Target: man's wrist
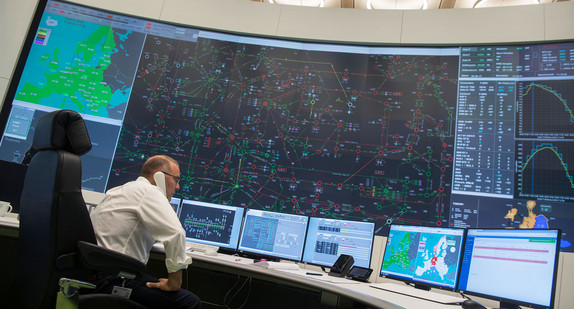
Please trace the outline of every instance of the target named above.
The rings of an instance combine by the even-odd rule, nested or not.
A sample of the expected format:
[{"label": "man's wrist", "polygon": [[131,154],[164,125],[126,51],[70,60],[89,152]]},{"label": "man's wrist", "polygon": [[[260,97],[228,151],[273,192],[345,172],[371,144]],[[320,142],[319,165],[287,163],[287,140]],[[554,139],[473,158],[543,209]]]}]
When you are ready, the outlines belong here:
[{"label": "man's wrist", "polygon": [[181,287],[182,281],[182,270],[178,270],[178,271],[171,273],[168,274],[168,279],[167,284],[169,287],[170,288],[178,289]]}]

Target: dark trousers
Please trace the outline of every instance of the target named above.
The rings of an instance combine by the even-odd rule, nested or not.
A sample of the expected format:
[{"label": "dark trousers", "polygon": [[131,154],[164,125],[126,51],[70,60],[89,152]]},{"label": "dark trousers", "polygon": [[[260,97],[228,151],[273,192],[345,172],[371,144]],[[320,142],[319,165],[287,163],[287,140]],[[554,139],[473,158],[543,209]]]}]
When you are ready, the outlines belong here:
[{"label": "dark trousers", "polygon": [[[201,309],[201,301],[196,295],[189,291],[184,289],[179,289],[178,291],[168,292],[155,288],[148,288],[146,285],[147,282],[159,282],[157,278],[145,274],[142,278],[135,280],[125,279],[124,287],[132,289],[129,299],[145,306],[151,309],[159,309],[163,308],[176,309]],[[97,286],[96,290],[85,291],[89,293],[98,293],[111,294],[113,290],[114,286],[122,286],[123,279],[113,276],[105,276],[94,282]]]}]

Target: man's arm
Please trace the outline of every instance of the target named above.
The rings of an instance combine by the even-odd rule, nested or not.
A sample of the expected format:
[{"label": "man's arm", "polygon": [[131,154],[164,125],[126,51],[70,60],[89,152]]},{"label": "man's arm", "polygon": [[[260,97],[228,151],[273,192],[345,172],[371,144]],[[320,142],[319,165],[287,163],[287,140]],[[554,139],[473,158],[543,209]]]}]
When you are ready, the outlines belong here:
[{"label": "man's arm", "polygon": [[176,291],[180,289],[182,282],[182,276],[183,270],[181,269],[177,271],[172,273],[168,273],[168,278],[161,278],[160,277],[159,282],[148,282],[147,281],[146,286],[150,288],[157,288],[164,291]]},{"label": "man's arm", "polygon": [[[144,205],[138,208],[138,213],[145,227],[154,240],[160,242],[164,245],[165,253],[165,264],[168,273],[174,273],[181,269],[185,269],[192,261],[191,257],[187,256],[186,251],[186,244],[185,231],[175,212],[163,194],[157,188],[153,188],[156,190],[149,190],[143,202]],[[150,245],[149,250],[152,250]]]}]

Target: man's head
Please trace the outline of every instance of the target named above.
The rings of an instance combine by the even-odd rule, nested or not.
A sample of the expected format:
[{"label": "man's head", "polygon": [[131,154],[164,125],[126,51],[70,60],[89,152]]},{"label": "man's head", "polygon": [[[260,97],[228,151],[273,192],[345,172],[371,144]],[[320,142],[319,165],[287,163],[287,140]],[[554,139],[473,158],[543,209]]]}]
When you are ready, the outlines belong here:
[{"label": "man's head", "polygon": [[162,172],[165,174],[166,192],[166,196],[170,201],[175,191],[179,189],[179,184],[180,172],[178,163],[170,157],[163,155],[157,155],[149,158],[143,165],[140,174],[140,175],[144,177],[154,185],[156,185],[154,178],[154,174],[158,172]]}]

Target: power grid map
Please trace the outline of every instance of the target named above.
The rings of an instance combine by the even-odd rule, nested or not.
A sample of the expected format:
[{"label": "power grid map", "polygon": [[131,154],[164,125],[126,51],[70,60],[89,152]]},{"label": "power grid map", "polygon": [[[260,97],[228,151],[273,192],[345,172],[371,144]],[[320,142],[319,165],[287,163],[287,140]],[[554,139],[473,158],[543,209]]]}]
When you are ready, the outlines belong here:
[{"label": "power grid map", "polygon": [[138,173],[143,160],[151,153],[166,153],[177,159],[180,164],[182,179],[178,193],[182,198],[279,212],[370,221],[376,222],[379,228],[396,220],[413,224],[438,225],[447,224],[452,171],[458,56],[382,54],[363,54],[306,50],[275,46],[264,46],[202,38],[192,42],[148,35],[144,46],[109,179],[108,188],[121,184]]}]

